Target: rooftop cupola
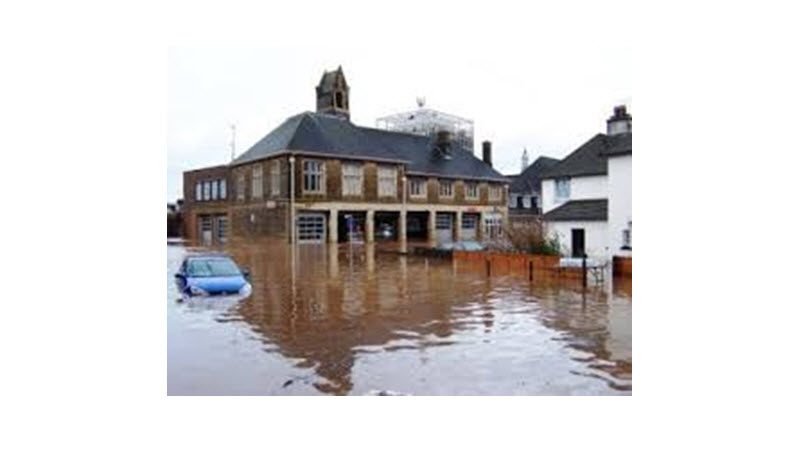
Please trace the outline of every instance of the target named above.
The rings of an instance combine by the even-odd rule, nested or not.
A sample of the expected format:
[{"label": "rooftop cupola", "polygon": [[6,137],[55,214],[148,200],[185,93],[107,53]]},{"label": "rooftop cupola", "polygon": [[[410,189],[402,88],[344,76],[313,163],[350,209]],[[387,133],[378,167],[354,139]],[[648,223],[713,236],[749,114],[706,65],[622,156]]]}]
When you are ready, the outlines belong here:
[{"label": "rooftop cupola", "polygon": [[632,132],[632,116],[626,112],[626,105],[620,105],[615,107],[614,108],[614,113],[607,121],[607,135],[614,135]]},{"label": "rooftop cupola", "polygon": [[316,111],[320,113],[324,113],[342,116],[349,119],[350,115],[349,110],[349,88],[340,65],[337,70],[324,73],[316,89],[317,106]]}]

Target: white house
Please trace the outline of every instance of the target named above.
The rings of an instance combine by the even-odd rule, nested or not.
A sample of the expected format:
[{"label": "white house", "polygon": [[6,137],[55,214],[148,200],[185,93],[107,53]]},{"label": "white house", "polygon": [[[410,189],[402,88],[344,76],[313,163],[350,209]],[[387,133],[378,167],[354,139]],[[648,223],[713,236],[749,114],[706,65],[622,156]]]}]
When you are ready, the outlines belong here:
[{"label": "white house", "polygon": [[524,152],[523,159],[523,169],[520,174],[511,176],[512,181],[509,188],[509,213],[519,213],[540,214],[542,206],[541,191],[541,174],[558,164],[559,160],[545,156],[541,156],[535,160],[533,164],[527,165],[527,151]]},{"label": "white house", "polygon": [[564,255],[578,257],[585,253],[591,258],[604,261],[616,256],[632,256],[632,118],[624,106],[616,106],[614,110],[614,115],[607,120],[607,134],[597,134],[542,175],[542,210],[550,234],[558,237]]}]

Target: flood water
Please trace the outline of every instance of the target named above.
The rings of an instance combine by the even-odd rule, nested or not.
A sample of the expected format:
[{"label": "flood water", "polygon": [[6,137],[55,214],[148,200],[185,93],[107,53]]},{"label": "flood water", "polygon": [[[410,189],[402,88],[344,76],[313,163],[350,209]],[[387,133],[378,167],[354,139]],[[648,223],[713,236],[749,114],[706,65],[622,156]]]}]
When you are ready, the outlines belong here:
[{"label": "flood water", "polygon": [[355,244],[290,246],[280,243],[263,241],[234,244],[224,248],[241,267],[252,271],[253,293],[248,299],[201,298],[180,302],[173,277],[186,251],[203,249],[171,244],[167,246],[168,395],[364,395],[384,391],[414,395],[629,395],[632,391],[631,280],[607,280],[585,291],[573,281],[511,275],[487,277],[481,268],[462,263],[391,253],[392,244]]}]

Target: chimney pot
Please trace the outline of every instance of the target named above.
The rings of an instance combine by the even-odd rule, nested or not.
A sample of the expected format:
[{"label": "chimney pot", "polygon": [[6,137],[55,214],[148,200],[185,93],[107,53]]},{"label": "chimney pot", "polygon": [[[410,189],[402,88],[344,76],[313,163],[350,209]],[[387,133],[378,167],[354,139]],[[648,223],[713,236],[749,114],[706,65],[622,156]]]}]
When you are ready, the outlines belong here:
[{"label": "chimney pot", "polygon": [[632,119],[631,115],[627,113],[626,105],[619,105],[614,107],[613,111],[614,111],[613,115],[607,120],[607,135],[613,135],[627,133],[632,133]]},{"label": "chimney pot", "polygon": [[489,165],[490,166],[492,166],[491,141],[483,141],[482,145],[483,149],[483,161]]}]

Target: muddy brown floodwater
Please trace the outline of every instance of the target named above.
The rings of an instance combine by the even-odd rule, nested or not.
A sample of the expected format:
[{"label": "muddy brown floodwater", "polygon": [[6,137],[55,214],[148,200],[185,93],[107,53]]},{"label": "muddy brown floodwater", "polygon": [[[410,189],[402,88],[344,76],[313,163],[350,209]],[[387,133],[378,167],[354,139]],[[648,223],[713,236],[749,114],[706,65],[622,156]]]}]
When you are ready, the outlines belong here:
[{"label": "muddy brown floodwater", "polygon": [[168,395],[309,395],[320,394],[359,395],[384,391],[415,395],[627,395],[632,391],[631,280],[607,280],[585,292],[574,282],[511,275],[487,278],[485,271],[451,261],[394,254],[392,244],[356,245],[308,245],[292,248],[282,243],[263,241],[232,244],[222,249],[252,273],[253,294],[244,300],[208,298],[179,302],[173,276],[186,252],[205,249],[171,244],[167,246]]}]

